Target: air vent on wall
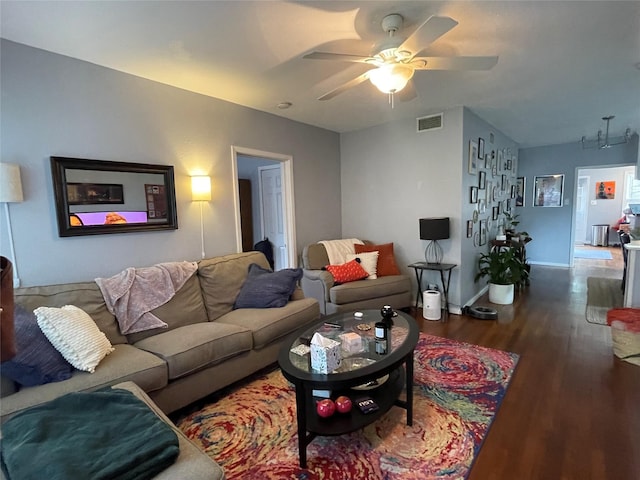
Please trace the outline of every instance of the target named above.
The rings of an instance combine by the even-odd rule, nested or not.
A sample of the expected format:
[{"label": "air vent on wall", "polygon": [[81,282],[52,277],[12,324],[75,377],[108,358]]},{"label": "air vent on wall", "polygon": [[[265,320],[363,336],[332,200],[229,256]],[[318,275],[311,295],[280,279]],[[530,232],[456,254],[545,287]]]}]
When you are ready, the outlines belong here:
[{"label": "air vent on wall", "polygon": [[443,113],[427,116],[417,118],[417,132],[431,131],[432,130],[441,129],[443,126]]}]

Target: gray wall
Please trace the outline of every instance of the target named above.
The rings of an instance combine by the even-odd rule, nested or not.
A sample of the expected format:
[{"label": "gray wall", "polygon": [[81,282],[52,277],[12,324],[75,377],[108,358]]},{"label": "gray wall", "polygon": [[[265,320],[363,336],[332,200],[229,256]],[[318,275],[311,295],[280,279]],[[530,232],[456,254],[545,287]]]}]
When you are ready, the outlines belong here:
[{"label": "gray wall", "polygon": [[[25,202],[10,205],[19,274],[23,285],[39,285],[89,280],[99,276],[110,276],[129,266],[148,266],[159,262],[200,259],[199,205],[191,202],[189,175],[206,173],[212,177],[212,201],[205,206],[205,249],[208,257],[236,251],[231,145],[293,156],[296,232],[299,252],[304,244],[326,237],[339,237],[341,233],[340,146],[338,134],[219,100],[193,93],[41,50],[2,40],[0,53],[1,123],[1,160],[21,165]],[[175,231],[101,235],[69,238],[58,238],[49,163],[51,155],[118,161],[175,165],[179,230]],[[10,257],[4,216],[0,233],[0,252]]]},{"label": "gray wall", "polygon": [[[439,242],[444,251],[443,263],[455,263],[459,267],[453,270],[449,299],[454,309],[466,305],[485,285],[474,282],[478,252],[488,250],[488,245],[474,247],[472,239],[466,238],[466,221],[473,218],[472,213],[476,206],[469,203],[469,186],[478,184],[478,176],[468,174],[468,140],[483,137],[486,141],[485,150],[510,147],[515,152],[516,144],[464,107],[458,107],[444,112],[443,129],[417,133],[415,119],[386,124],[356,132],[343,134],[341,140],[342,174],[342,227],[344,236],[362,238],[381,243],[393,242],[398,263],[402,270],[414,277],[414,271],[407,268],[407,264],[424,260],[424,252],[427,242],[419,239],[419,218],[450,216],[450,239]],[[428,283],[441,283],[437,272],[424,272],[423,287]],[[494,145],[489,143],[489,132],[495,135]]]},{"label": "gray wall", "polygon": [[[527,245],[527,252],[530,263],[563,266],[569,266],[570,262],[573,242],[572,235],[576,178],[578,168],[610,166],[635,165],[638,159],[638,135],[634,134],[629,143],[602,150],[596,149],[583,149],[581,143],[577,142],[524,149],[519,150],[519,175],[526,177],[525,205],[521,210],[521,215],[519,229],[527,231],[534,240]],[[563,207],[533,207],[532,203],[534,175],[565,174]]]}]

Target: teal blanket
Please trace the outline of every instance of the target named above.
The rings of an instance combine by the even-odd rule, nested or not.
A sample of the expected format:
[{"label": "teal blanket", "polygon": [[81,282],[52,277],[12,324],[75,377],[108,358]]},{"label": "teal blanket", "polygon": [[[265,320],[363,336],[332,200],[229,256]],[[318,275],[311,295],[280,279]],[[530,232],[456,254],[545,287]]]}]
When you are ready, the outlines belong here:
[{"label": "teal blanket", "polygon": [[127,390],[109,388],[89,393],[72,393],[16,415],[2,425],[2,458],[8,478],[12,480],[76,480],[81,479],[102,480],[134,480],[150,479],[175,462],[179,453],[178,438],[172,428],[163,421],[143,402]]}]

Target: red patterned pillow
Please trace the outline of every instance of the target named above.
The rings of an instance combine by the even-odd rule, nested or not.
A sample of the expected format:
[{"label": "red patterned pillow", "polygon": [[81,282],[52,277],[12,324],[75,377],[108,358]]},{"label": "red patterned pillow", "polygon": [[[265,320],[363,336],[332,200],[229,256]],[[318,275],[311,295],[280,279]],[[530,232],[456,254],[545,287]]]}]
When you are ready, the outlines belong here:
[{"label": "red patterned pillow", "polygon": [[332,274],[336,283],[345,283],[363,279],[369,275],[355,258],[354,260],[348,262],[340,265],[329,265],[324,268]]}]

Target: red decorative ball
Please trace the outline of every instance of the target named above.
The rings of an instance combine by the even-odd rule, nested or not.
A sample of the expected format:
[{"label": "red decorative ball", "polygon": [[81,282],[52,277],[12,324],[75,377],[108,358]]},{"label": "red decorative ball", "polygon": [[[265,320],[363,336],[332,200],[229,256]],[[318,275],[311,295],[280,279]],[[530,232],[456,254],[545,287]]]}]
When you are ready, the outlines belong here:
[{"label": "red decorative ball", "polygon": [[336,408],[339,413],[347,413],[351,411],[352,407],[352,402],[350,398],[346,396],[340,396],[336,399],[335,404]]},{"label": "red decorative ball", "polygon": [[336,410],[336,406],[334,402],[330,399],[324,399],[319,401],[318,400],[316,407],[318,415],[324,418],[330,417],[334,414]]}]

